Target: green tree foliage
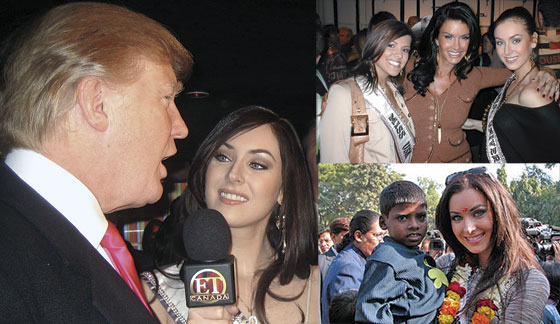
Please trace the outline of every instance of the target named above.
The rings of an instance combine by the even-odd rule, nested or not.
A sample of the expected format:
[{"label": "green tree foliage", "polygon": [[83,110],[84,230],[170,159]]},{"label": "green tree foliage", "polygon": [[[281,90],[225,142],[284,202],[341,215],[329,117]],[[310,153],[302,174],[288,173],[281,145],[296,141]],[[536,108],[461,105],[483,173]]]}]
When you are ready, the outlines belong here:
[{"label": "green tree foliage", "polygon": [[427,206],[428,224],[428,230],[435,229],[435,215],[438,203],[440,198],[440,194],[443,190],[443,187],[430,178],[422,177],[418,177],[417,183],[422,189],[426,195]]},{"label": "green tree foliage", "polygon": [[378,203],[379,195],[383,188],[392,182],[403,179],[403,175],[389,169],[387,165],[381,164],[319,164],[319,203],[320,227],[327,226],[335,217],[352,217],[356,211],[363,209],[368,209],[379,212]]},{"label": "green tree foliage", "polygon": [[560,225],[560,182],[555,182],[541,169],[537,166],[527,166],[520,179],[515,179],[510,184],[510,190],[520,212],[522,217],[534,218],[546,224],[555,225]]},{"label": "green tree foliage", "polygon": [[497,177],[500,183],[506,187],[506,189],[510,189],[509,188],[507,181],[507,175],[505,167],[505,164],[502,164],[500,168],[497,169]]}]

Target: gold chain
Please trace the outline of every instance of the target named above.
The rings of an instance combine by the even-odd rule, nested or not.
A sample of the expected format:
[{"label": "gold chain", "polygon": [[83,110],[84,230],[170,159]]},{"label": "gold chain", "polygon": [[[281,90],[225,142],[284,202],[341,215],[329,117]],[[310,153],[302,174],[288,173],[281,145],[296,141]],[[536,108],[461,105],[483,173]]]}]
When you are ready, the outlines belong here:
[{"label": "gold chain", "polygon": [[[434,123],[434,127],[437,127],[437,131],[438,143],[439,145],[441,142],[441,119],[442,111],[445,105],[449,95],[449,91],[450,89],[454,84],[457,80],[457,78],[455,78],[455,80],[448,86],[444,92],[446,93],[445,97],[442,104],[440,106],[438,100],[436,96],[428,89],[431,95],[433,100],[436,107],[436,110]],[[439,95],[441,96],[443,93]]]}]

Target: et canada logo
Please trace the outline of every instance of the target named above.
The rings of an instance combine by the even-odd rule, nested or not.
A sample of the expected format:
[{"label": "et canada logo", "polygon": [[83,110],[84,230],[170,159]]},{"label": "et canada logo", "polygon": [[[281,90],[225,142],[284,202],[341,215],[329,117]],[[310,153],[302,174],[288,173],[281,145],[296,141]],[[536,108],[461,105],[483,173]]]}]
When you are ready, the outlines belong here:
[{"label": "et canada logo", "polygon": [[206,304],[212,304],[224,300],[230,299],[229,293],[227,293],[227,285],[224,276],[219,272],[213,269],[202,269],[194,274],[190,282],[190,302],[200,302]]}]

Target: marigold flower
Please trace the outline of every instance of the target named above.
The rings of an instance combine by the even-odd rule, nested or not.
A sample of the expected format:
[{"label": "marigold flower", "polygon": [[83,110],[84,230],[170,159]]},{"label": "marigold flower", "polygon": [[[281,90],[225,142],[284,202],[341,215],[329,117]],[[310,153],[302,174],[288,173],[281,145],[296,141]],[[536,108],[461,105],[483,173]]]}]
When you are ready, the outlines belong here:
[{"label": "marigold flower", "polygon": [[480,306],[482,307],[478,307],[477,312],[478,312],[487,316],[490,320],[490,322],[493,318],[495,314],[494,310],[487,306]]},{"label": "marigold flower", "polygon": [[460,295],[455,292],[451,290],[450,290],[446,292],[446,295],[451,299],[458,301],[460,300]]},{"label": "marigold flower", "polygon": [[439,315],[438,318],[438,323],[441,324],[451,324],[453,322],[454,318],[454,316],[448,315]]},{"label": "marigold flower", "polygon": [[490,319],[486,316],[480,313],[477,312],[476,311],[471,320],[471,324],[488,324],[490,323]]}]

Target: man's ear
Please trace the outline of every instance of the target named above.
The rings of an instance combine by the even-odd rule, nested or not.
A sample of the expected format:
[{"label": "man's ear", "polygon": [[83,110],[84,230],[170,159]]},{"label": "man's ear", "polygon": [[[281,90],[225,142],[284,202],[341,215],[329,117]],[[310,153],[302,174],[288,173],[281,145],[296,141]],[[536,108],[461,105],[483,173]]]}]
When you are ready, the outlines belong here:
[{"label": "man's ear", "polygon": [[382,230],[387,230],[386,220],[386,216],[385,215],[381,215],[381,217],[379,219],[379,225]]},{"label": "man's ear", "polygon": [[362,237],[363,235],[360,230],[356,230],[354,233],[354,240],[359,243],[363,242],[362,241]]},{"label": "man's ear", "polygon": [[82,116],[87,123],[93,128],[101,132],[105,131],[108,127],[109,117],[103,103],[103,83],[98,77],[85,77],[79,84],[77,90],[77,104],[79,105]]}]

